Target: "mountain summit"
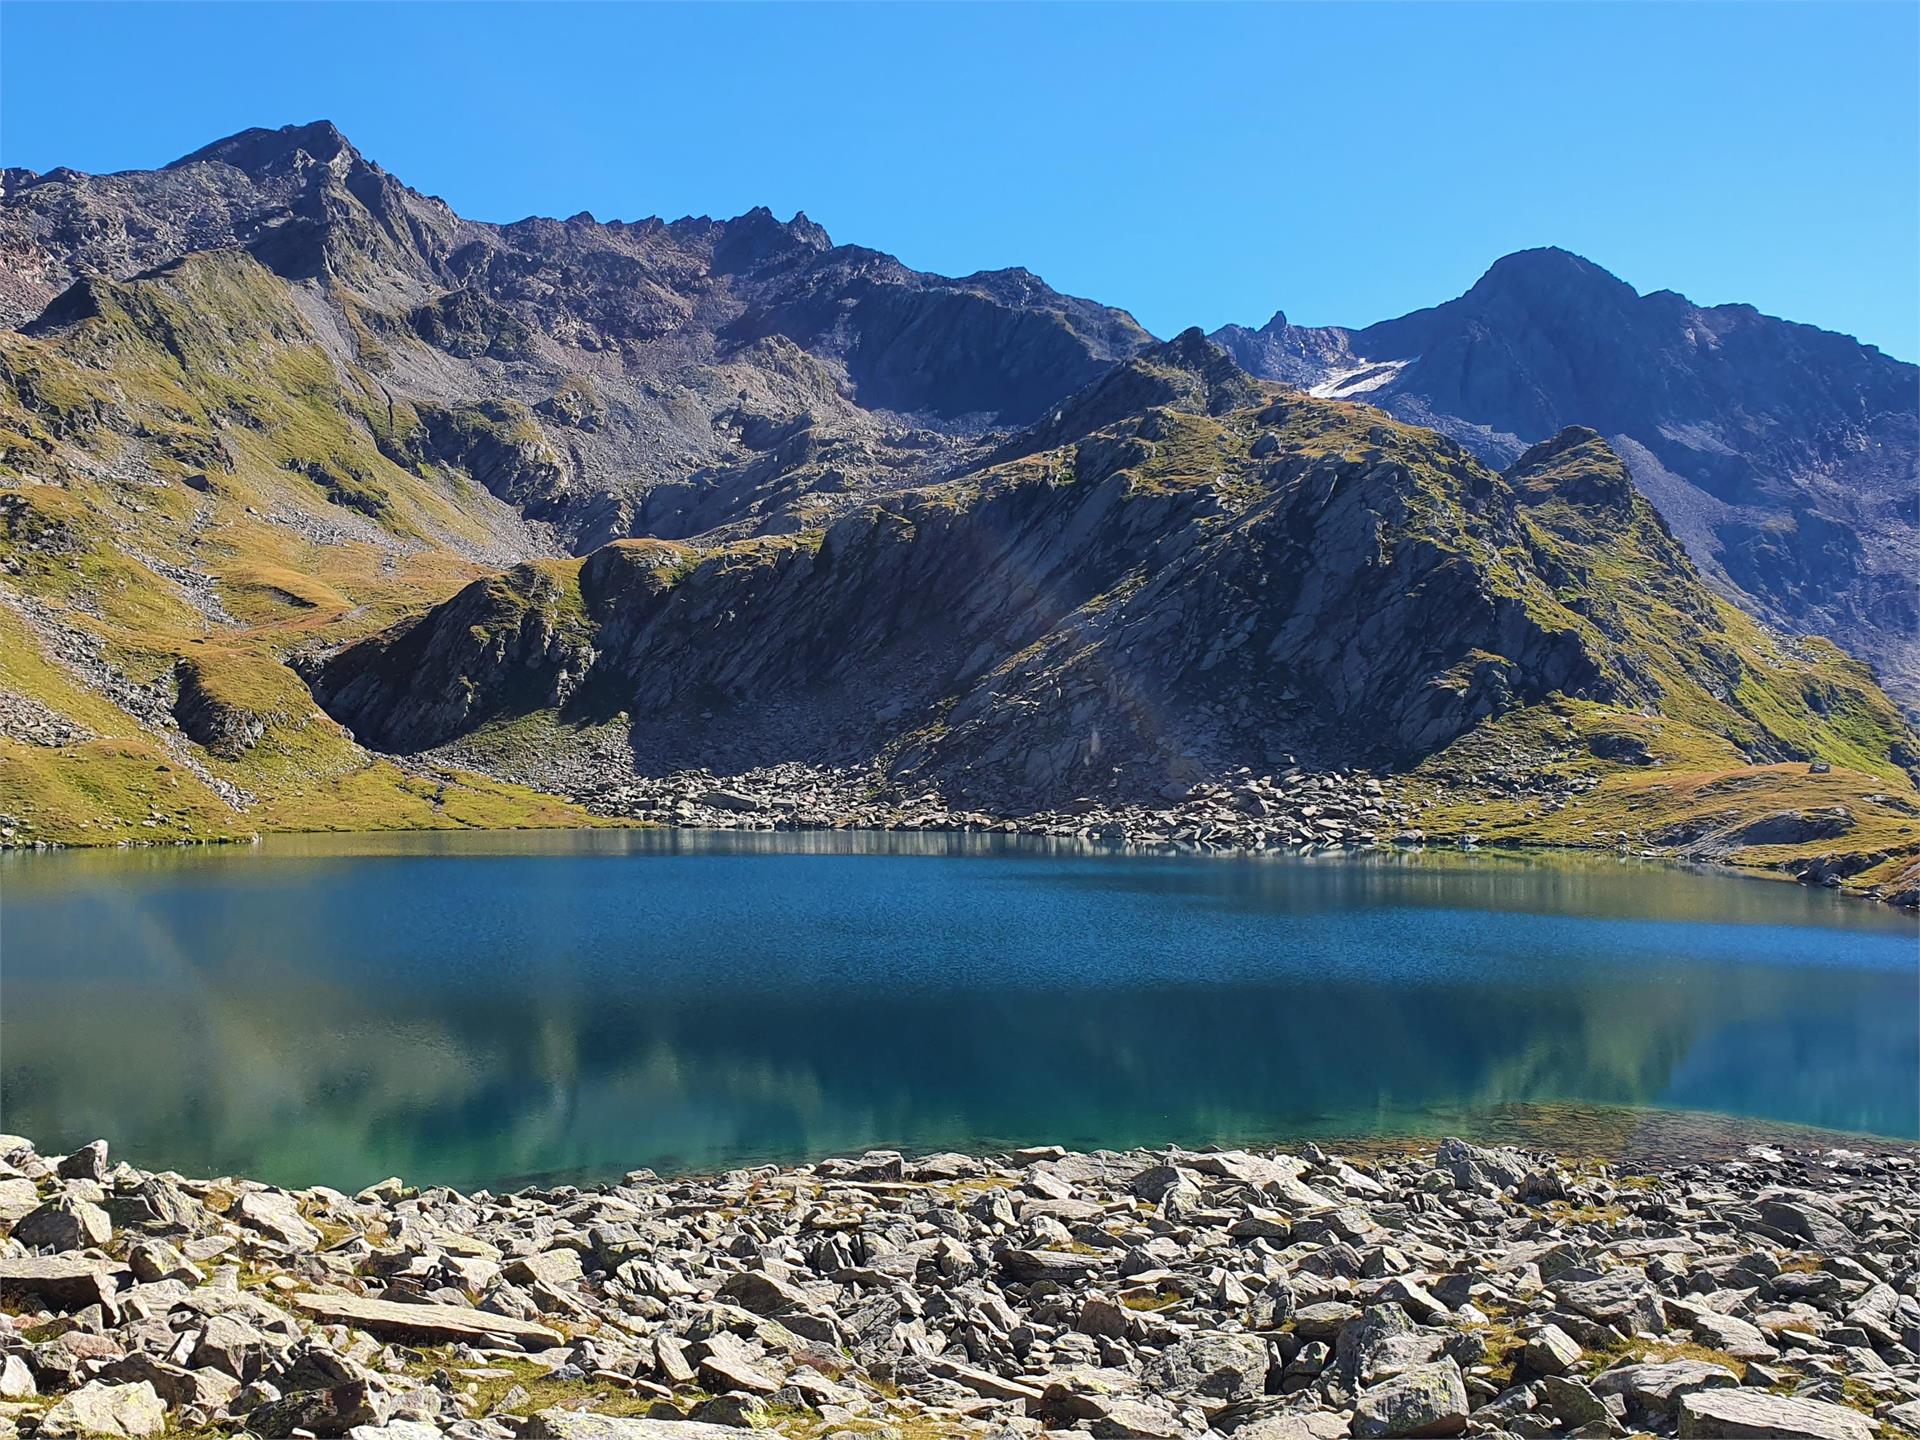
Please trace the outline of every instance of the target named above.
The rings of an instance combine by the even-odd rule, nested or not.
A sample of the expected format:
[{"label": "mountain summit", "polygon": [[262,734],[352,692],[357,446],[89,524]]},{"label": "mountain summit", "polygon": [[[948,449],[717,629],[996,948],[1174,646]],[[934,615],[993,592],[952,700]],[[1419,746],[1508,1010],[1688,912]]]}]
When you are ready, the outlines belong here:
[{"label": "mountain summit", "polygon": [[[67,286],[84,279],[128,280],[182,256],[237,248],[292,283],[315,286],[325,304],[307,312],[333,332],[325,342],[392,394],[417,396],[450,413],[500,406],[546,426],[539,480],[510,482],[570,547],[647,532],[689,533],[783,506],[831,469],[844,487],[940,473],[983,431],[1025,424],[1151,340],[1125,313],[1056,293],[1028,271],[989,272],[957,280],[920,273],[877,251],[838,245],[803,213],[784,223],[762,207],[735,218],[600,223],[586,216],[491,225],[466,220],[367,161],[329,121],[310,124],[239,132],[150,173],[15,175],[0,206],[0,252],[11,260],[0,309],[13,324],[34,319]],[[808,439],[772,457],[759,437],[798,435]],[[589,391],[582,424],[563,423]]]},{"label": "mountain summit", "polygon": [[332,121],[320,120],[305,124],[284,126],[278,129],[251,128],[207,145],[170,163],[164,169],[176,170],[207,162],[227,164],[257,177],[278,170],[296,168],[302,159],[325,164],[344,156],[356,162],[362,158]]}]

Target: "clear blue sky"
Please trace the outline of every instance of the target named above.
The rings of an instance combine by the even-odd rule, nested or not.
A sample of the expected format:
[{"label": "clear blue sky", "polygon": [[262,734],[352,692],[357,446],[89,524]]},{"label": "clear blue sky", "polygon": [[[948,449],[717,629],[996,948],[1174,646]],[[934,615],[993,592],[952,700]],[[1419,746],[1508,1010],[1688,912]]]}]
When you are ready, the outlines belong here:
[{"label": "clear blue sky", "polygon": [[1703,302],[1747,301],[1776,314],[1856,334],[1906,359],[1920,354],[1920,5],[1889,4],[1029,6],[131,6],[7,3],[0,7],[0,157],[9,165],[105,170],[153,166],[240,128],[331,117],[370,158],[482,220],[589,211],[604,219],[803,209],[835,235],[947,274],[1021,263],[1062,289],[1126,307],[1154,332],[1263,320],[1279,307],[1300,323],[1365,323],[1458,294],[1501,253],[1548,243],[1579,251],[1643,289],[1676,288]]}]

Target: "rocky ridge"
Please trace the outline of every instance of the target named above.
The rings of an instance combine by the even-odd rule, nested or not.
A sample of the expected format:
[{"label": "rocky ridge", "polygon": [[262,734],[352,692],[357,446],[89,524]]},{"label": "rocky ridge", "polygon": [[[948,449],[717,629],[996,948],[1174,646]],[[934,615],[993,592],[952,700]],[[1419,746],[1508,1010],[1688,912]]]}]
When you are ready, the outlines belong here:
[{"label": "rocky ridge", "polygon": [[[1792,756],[1790,729],[1756,710],[1742,689],[1760,681],[1817,727],[1837,709],[1876,704],[1891,736],[1901,728],[1883,700],[1834,696],[1820,717],[1783,677],[1796,660],[1717,604],[1593,432],[1568,430],[1499,477],[1432,433],[1378,422],[1375,413],[1279,393],[1216,414],[1171,403],[1104,425],[1106,381],[1086,396],[1090,432],[1056,416],[1078,438],[850,513],[826,529],[715,546],[631,542],[598,551],[572,573],[527,568],[477,583],[438,609],[309,666],[305,673],[327,713],[382,750],[421,751],[538,708],[590,722],[626,714],[637,768],[659,771],[711,751],[787,747],[768,731],[787,702],[807,712],[821,760],[836,737],[858,760],[924,726],[889,767],[1008,810],[1090,786],[1137,795],[1295,751],[1318,761],[1408,764],[1445,747],[1479,722],[1563,693],[1619,707],[1686,709],[1757,756]],[[1179,346],[1166,346],[1122,369],[1185,373]]]},{"label": "rocky ridge", "polygon": [[1151,340],[1124,312],[1059,294],[1022,269],[951,279],[916,272],[878,251],[837,244],[803,214],[783,223],[761,208],[735,218],[598,222],[588,215],[493,225],[467,220],[370,162],[329,122],[232,135],[156,170],[97,176],[66,170],[0,173],[0,319],[41,331],[81,311],[93,283],[131,281],[188,256],[242,252],[287,285],[343,370],[362,372],[389,402],[419,414],[419,458],[456,467],[583,549],[626,534],[687,535],[732,522],[775,528],[843,490],[893,485],[935,474],[991,431],[1024,424]]},{"label": "rocky ridge", "polygon": [[1889,1440],[1920,1427],[1920,1173],[1911,1154],[1750,1149],[1744,1157],[1639,1174],[1447,1139],[1432,1153],[1353,1161],[1324,1153],[1023,1151],[991,1157],[878,1153],[786,1169],[766,1165],[700,1180],[634,1172],[615,1185],[467,1194],[385,1180],[355,1194],[153,1173],[110,1162],[104,1141],[49,1159],[7,1136],[0,1168],[0,1428],[29,1437],[234,1433],[386,1440],[686,1440],[756,1430],[796,1437],[1091,1436],[1327,1440],[1334,1436],[1793,1435],[1826,1440]]},{"label": "rocky ridge", "polygon": [[[325,122],[231,136],[155,171],[0,173],[0,312],[20,329],[0,333],[0,818],[10,843],[114,844],[240,838],[264,829],[581,823],[592,818],[537,797],[369,754],[315,708],[284,661],[289,650],[352,640],[443,599],[483,572],[558,558],[621,535],[776,534],[821,523],[867,496],[945,473],[1148,342],[1123,313],[1057,294],[1024,270],[935,278],[760,210],[729,220],[469,222],[380,169]],[[210,717],[194,692],[221,691],[220,754],[179,747],[182,677],[188,718]]]}]

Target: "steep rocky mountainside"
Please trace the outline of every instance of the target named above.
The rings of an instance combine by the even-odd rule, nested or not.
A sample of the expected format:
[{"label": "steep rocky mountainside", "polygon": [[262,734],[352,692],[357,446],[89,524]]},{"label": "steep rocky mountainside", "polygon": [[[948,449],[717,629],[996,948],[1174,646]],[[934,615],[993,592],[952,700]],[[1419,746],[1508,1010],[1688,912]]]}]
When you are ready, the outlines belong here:
[{"label": "steep rocky mountainside", "polygon": [[328,124],[233,136],[153,173],[0,173],[0,313],[20,328],[0,334],[0,776],[0,839],[114,840],[243,834],[254,827],[521,822],[579,815],[467,776],[409,774],[370,755],[321,713],[283,660],[289,649],[348,641],[440,600],[483,571],[583,551],[618,535],[797,531],[878,492],[947,472],[1148,342],[1124,314],[1059,295],[1020,270],[946,281],[758,211],[731,221],[470,223],[367,162]]},{"label": "steep rocky mountainside", "polygon": [[[1779,639],[1710,591],[1600,436],[1569,429],[1496,475],[1454,442],[1363,408],[1238,381],[1224,396],[1206,385],[1222,357],[1195,331],[1124,366],[1054,413],[1005,459],[951,481],[897,494],[808,533],[707,545],[622,541],[576,563],[529,566],[475,583],[432,612],[351,646],[312,668],[315,693],[331,715],[383,750],[418,751],[487,731],[505,756],[517,721],[551,711],[577,734],[616,725],[644,773],[704,766],[726,771],[793,758],[831,765],[883,753],[896,783],[1017,810],[1085,797],[1139,798],[1247,767],[1412,766],[1482,723],[1568,696],[1625,716],[1654,712],[1755,762],[1826,755],[1906,789],[1920,753],[1865,669],[1825,644]],[[1114,392],[1174,397],[1113,420]],[[542,721],[543,749],[567,741]]]},{"label": "steep rocky mountainside", "polygon": [[1280,313],[1258,331],[1230,325],[1213,336],[1250,372],[1330,396],[1356,398],[1452,436],[1498,466],[1572,423],[1604,433],[1710,581],[1763,618],[1796,633],[1827,635],[1875,664],[1892,692],[1910,707],[1920,706],[1920,594],[1913,557],[1920,553],[1920,371],[1844,336],[1775,319],[1744,305],[1701,307],[1668,290],[1642,295],[1601,268],[1563,250],[1543,249],[1507,256],[1457,300],[1358,330],[1295,327]]},{"label": "steep rocky mountainside", "polygon": [[788,529],[833,493],[939,474],[986,429],[1024,424],[1150,340],[1125,313],[1059,294],[1016,269],[953,280],[917,273],[878,251],[838,245],[802,215],[784,224],[762,209],[733,219],[596,223],[590,216],[491,225],[465,220],[364,159],[332,125],[324,123],[234,135],[152,173],[0,172],[0,320],[30,322],[79,279],[128,280],[191,253],[241,249],[287,284],[331,355],[380,394],[420,409],[419,457],[464,470],[579,549],[629,534],[686,535],[729,522]]},{"label": "steep rocky mountainside", "polygon": [[577,811],[470,776],[426,776],[369,755],[323,714],[282,659],[290,647],[349,638],[413,612],[486,570],[558,548],[540,528],[458,471],[409,459],[416,415],[330,351],[326,335],[286,285],[240,250],[196,253],[130,281],[79,281],[23,332],[0,334],[0,840],[85,842],[222,837],[268,828],[567,822]]}]

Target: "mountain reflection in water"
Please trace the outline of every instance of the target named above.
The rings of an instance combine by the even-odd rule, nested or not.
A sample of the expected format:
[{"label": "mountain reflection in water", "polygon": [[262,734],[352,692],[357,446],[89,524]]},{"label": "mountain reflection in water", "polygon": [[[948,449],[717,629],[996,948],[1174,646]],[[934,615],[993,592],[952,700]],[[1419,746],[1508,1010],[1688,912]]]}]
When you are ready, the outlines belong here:
[{"label": "mountain reflection in water", "polygon": [[1920,989],[1912,918],[1793,886],[1617,861],[1397,855],[1303,858],[1146,854],[993,837],[604,833],[275,839],[251,850],[25,856],[0,861],[0,1094],[6,1126],[56,1150],[103,1134],[139,1164],[351,1188],[387,1174],[469,1187],[549,1174],[605,1177],[639,1165],[692,1170],[888,1145],[917,1151],[1052,1142],[1084,1147],[1470,1131],[1521,1104],[1659,1107],[1913,1138],[1919,1134]]}]

